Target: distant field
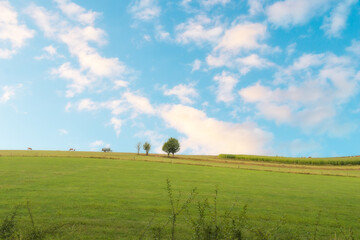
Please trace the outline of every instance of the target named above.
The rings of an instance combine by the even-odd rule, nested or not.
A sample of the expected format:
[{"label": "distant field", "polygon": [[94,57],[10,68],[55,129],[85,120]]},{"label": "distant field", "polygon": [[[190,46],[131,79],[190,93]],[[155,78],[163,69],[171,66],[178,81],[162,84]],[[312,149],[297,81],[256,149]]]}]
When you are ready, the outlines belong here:
[{"label": "distant field", "polygon": [[314,165],[333,165],[337,166],[348,165],[360,165],[360,156],[346,157],[319,158],[315,158],[305,157],[301,158],[289,157],[267,156],[245,155],[222,154],[219,155],[220,158],[232,159],[236,159],[252,161],[257,161],[270,162],[290,164]]},{"label": "distant field", "polygon": [[[248,203],[250,221],[255,225],[265,225],[269,222],[277,222],[284,214],[287,222],[287,230],[304,233],[313,231],[317,214],[321,210],[321,218],[319,224],[319,239],[330,239],[334,234],[339,224],[352,229],[357,240],[360,236],[360,181],[357,166],[311,166],[275,164],[226,159],[221,159],[215,156],[179,156],[173,159],[160,155],[145,156],[125,153],[27,151],[0,151],[0,219],[7,215],[15,205],[30,201],[35,219],[37,225],[49,225],[57,223],[66,223],[72,226],[55,239],[136,239],[157,211],[155,221],[166,219],[169,214],[169,202],[166,191],[166,178],[170,179],[176,193],[181,190],[183,199],[192,188],[197,187],[199,194],[197,200],[211,199],[215,189],[219,189],[219,213],[228,210],[237,199],[239,203],[239,208]],[[190,227],[181,215],[176,239],[190,239]],[[23,223],[28,222],[25,211],[21,209],[20,218]],[[287,173],[292,171],[303,174]],[[328,175],[344,175],[342,176],[321,176]],[[349,175],[353,177],[343,177]]]}]

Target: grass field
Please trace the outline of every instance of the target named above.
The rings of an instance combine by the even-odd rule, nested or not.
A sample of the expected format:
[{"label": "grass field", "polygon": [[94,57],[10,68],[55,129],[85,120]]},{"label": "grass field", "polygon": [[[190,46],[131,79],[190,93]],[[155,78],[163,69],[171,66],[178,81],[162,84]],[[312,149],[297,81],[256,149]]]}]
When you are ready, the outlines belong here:
[{"label": "grass field", "polygon": [[[317,214],[321,211],[319,239],[327,239],[335,233],[338,223],[353,228],[356,237],[360,238],[360,175],[358,166],[310,166],[275,164],[261,164],[257,162],[221,159],[215,156],[179,156],[174,159],[160,155],[140,156],[128,153],[53,152],[41,151],[0,151],[0,217],[7,215],[15,205],[30,202],[36,224],[45,226],[64,222],[69,225],[56,239],[136,239],[157,211],[155,221],[161,221],[169,215],[169,201],[166,190],[166,178],[170,179],[175,191],[183,192],[183,199],[194,187],[198,187],[197,201],[212,197],[215,189],[219,189],[218,205],[220,212],[229,209],[235,201],[239,201],[239,209],[247,203],[250,221],[255,225],[263,225],[278,221],[284,214],[287,222],[287,230],[306,233],[313,230]],[[180,219],[178,235],[178,239],[190,239],[190,230],[188,224]],[[23,225],[28,221],[25,210],[20,208],[20,218]]]}]

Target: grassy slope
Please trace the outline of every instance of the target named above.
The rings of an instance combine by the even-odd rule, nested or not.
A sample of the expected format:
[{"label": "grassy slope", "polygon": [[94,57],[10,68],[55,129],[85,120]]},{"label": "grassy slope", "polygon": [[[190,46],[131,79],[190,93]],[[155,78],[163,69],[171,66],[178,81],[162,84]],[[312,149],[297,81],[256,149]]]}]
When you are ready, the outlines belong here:
[{"label": "grassy slope", "polygon": [[[73,231],[63,238],[82,239],[123,239],[138,234],[150,219],[154,210],[159,210],[159,216],[168,216],[168,200],[166,196],[165,183],[166,178],[170,178],[175,189],[188,192],[194,187],[198,187],[200,193],[199,200],[211,196],[216,186],[220,189],[219,204],[222,209],[228,208],[237,199],[249,205],[250,216],[258,222],[260,217],[267,216],[274,220],[285,214],[295,230],[312,230],[316,215],[319,210],[323,212],[320,224],[324,232],[332,233],[336,214],[341,222],[356,229],[360,229],[360,191],[360,179],[356,178],[294,174],[186,165],[163,163],[106,159],[55,157],[0,157],[0,216],[4,216],[16,204],[30,201],[37,221],[42,224],[48,224],[58,222],[76,223]],[[186,235],[186,226],[179,226],[185,229],[178,234]],[[121,154],[123,158],[133,158],[132,155]],[[360,230],[354,232],[360,237]]]},{"label": "grassy slope", "polygon": [[166,155],[152,154],[148,156],[142,155],[138,155],[131,153],[120,153],[114,152],[110,153],[94,152],[79,152],[57,151],[0,151],[0,156],[16,156],[27,157],[31,156],[48,157],[61,157],[96,158],[126,160],[135,160],[157,162],[164,162],[182,164],[219,167],[259,170],[263,171],[282,172],[307,174],[326,175],[339,176],[360,177],[360,166],[335,166],[329,165],[321,166],[279,163],[273,162],[252,161],[237,159],[225,159],[214,156],[181,155],[177,155],[176,158],[167,158]]}]

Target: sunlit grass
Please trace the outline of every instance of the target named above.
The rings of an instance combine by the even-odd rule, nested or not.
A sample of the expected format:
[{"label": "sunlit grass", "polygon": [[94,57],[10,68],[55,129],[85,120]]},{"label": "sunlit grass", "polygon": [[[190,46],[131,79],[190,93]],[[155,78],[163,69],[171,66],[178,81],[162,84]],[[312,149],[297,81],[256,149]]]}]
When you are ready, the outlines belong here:
[{"label": "sunlit grass", "polygon": [[[332,235],[337,224],[336,216],[343,225],[354,229],[356,236],[360,236],[360,224],[359,220],[360,212],[360,178],[296,174],[275,172],[277,167],[270,166],[238,164],[221,161],[215,156],[179,156],[173,159],[161,155],[146,156],[122,153],[52,152],[12,151],[14,152],[1,152],[0,163],[0,218],[9,213],[14,206],[30,201],[36,223],[40,225],[49,225],[67,223],[71,228],[61,235],[58,239],[131,239],[137,236],[156,212],[157,219],[166,219],[169,215],[169,203],[166,190],[166,178],[171,179],[175,194],[181,190],[184,196],[197,186],[199,193],[197,201],[212,197],[215,189],[219,188],[219,212],[229,209],[235,201],[239,201],[239,208],[248,203],[249,217],[254,224],[266,224],[268,218],[272,221],[278,221],[284,214],[292,231],[312,231],[318,212],[323,211],[320,223],[321,235],[326,236]],[[184,219],[180,219],[178,237],[184,239],[189,239],[189,226]],[[22,223],[27,222],[26,212],[19,212]],[[315,167],[307,170],[316,171],[318,175],[323,171],[342,171],[340,170],[320,170]],[[242,169],[240,167],[256,167],[257,171]]]}]

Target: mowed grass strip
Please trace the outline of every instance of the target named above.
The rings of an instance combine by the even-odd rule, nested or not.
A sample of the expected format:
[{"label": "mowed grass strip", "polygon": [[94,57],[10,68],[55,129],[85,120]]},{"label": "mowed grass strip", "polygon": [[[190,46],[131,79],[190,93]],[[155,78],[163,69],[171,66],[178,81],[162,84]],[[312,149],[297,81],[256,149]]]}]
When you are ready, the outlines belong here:
[{"label": "mowed grass strip", "polygon": [[311,165],[332,165],[336,166],[351,165],[360,165],[360,156],[345,157],[319,158],[304,157],[300,158],[292,157],[267,156],[247,155],[222,154],[221,154],[218,157],[228,159],[235,159],[251,161],[273,162],[276,163],[294,164]]},{"label": "mowed grass strip", "polygon": [[[332,234],[337,224],[336,216],[344,226],[353,228],[356,236],[360,238],[360,191],[360,179],[352,178],[294,174],[199,166],[165,163],[134,161],[130,155],[128,160],[85,158],[49,157],[0,157],[0,217],[5,216],[16,205],[30,201],[36,223],[40,225],[49,225],[59,223],[68,223],[72,227],[60,235],[59,239],[135,239],[157,211],[156,221],[165,220],[169,214],[169,202],[166,191],[166,178],[171,179],[175,192],[181,191],[184,198],[196,186],[199,192],[198,200],[212,197],[215,189],[219,188],[219,212],[229,209],[238,198],[240,210],[243,204],[248,204],[250,219],[255,224],[267,224],[266,218],[277,222],[285,213],[290,231],[313,231],[317,213],[323,211],[320,223],[321,235],[325,238]],[[180,217],[178,239],[189,239],[190,226]],[[28,221],[24,216],[22,221]],[[26,212],[20,214],[25,216]]]}]

